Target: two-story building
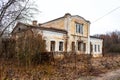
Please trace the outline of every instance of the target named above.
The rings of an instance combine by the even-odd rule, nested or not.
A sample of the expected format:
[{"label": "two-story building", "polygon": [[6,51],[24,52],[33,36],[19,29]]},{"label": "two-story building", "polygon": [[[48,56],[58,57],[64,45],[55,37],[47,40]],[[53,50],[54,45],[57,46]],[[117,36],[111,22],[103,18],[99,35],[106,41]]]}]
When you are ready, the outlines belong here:
[{"label": "two-story building", "polygon": [[93,56],[101,56],[102,54],[102,46],[103,40],[101,39],[90,36],[90,21],[87,20],[80,16],[76,15],[72,15],[68,13],[62,17],[40,24],[37,24],[37,21],[33,21],[33,23],[31,26],[30,24],[18,23],[14,29],[13,28],[12,34],[14,34],[18,37],[19,36],[15,34],[20,34],[23,31],[29,29],[34,33],[41,34],[46,43],[46,49],[49,53],[50,51],[59,52],[71,52],[75,51],[78,54],[93,54]]}]

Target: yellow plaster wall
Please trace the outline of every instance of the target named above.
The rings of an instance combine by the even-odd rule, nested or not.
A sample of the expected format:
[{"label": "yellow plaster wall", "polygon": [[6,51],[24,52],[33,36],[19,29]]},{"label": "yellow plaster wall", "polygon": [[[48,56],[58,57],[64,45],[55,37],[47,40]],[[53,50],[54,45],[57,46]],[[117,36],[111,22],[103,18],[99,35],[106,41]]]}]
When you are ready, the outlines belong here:
[{"label": "yellow plaster wall", "polygon": [[[88,30],[89,24],[85,21],[79,18],[72,18],[71,23],[71,25],[70,30],[71,34],[76,35],[80,35],[86,37],[88,36]],[[83,35],[79,34],[76,34],[76,25],[75,24],[76,22],[82,24],[83,24]]]},{"label": "yellow plaster wall", "polygon": [[50,28],[53,27],[51,28],[62,29],[64,30],[65,29],[64,24],[64,18],[62,18],[52,21],[46,23],[42,25],[42,26]]},{"label": "yellow plaster wall", "polygon": [[[50,28],[52,27],[53,28],[59,29],[66,30],[66,26],[65,28],[66,24],[70,24],[69,31],[70,29],[69,33],[70,31],[70,34],[74,35],[85,36],[83,37],[88,37],[89,33],[88,35],[88,28],[89,30],[88,26],[89,28],[89,23],[87,22],[83,19],[79,17],[71,17],[70,23],[65,23],[68,22],[64,20],[66,20],[65,17],[61,18],[48,22],[44,24],[42,24],[42,26]],[[75,24],[76,22],[82,24],[83,24],[83,34],[79,34],[77,33],[76,35],[76,28]]]}]

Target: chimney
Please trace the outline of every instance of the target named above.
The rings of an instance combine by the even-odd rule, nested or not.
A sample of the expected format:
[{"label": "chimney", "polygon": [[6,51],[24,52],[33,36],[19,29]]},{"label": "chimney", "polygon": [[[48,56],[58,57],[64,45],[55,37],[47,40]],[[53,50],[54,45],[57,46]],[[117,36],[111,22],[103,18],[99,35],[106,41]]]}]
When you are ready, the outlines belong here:
[{"label": "chimney", "polygon": [[69,13],[67,13],[63,16],[66,17],[70,17],[72,15]]},{"label": "chimney", "polygon": [[37,24],[40,26],[43,24],[41,23]]},{"label": "chimney", "polygon": [[32,25],[37,26],[37,20],[33,20],[32,23]]}]

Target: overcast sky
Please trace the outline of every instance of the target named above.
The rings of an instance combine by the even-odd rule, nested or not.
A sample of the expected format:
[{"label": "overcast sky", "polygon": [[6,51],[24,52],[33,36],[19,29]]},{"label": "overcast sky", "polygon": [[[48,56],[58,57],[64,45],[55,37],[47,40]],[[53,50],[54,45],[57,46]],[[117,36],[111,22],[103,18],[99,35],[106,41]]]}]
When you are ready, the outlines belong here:
[{"label": "overcast sky", "polygon": [[[90,29],[90,33],[91,35],[98,34],[105,34],[107,32],[118,30],[120,31],[120,0],[36,0],[36,2],[38,6],[38,7],[41,12],[39,15],[37,15],[35,19],[38,20],[39,23],[42,23],[48,21],[64,16],[65,13],[70,13],[72,15],[78,15],[84,17],[85,19],[90,21],[91,22]],[[112,13],[109,13],[110,12]],[[107,14],[108,13],[110,14]]]}]

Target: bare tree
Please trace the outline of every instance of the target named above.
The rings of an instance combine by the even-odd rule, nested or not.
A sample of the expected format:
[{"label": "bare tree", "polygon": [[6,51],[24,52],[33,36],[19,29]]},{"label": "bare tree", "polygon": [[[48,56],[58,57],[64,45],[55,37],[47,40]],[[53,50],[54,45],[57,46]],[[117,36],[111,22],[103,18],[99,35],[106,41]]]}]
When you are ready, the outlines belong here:
[{"label": "bare tree", "polygon": [[0,0],[0,31],[1,29],[0,33],[0,37],[4,34],[5,30],[10,27],[10,26],[15,24],[17,20],[18,21],[29,20],[33,17],[33,13],[34,15],[35,11],[39,11],[34,7],[36,6],[33,6],[33,3],[30,3],[30,0]]},{"label": "bare tree", "polygon": [[120,31],[112,31],[114,32],[110,32],[106,34],[101,35],[97,34],[99,35],[95,35],[95,36],[103,39],[104,41],[103,42],[104,48],[104,52],[107,53],[107,52],[112,53],[120,53]]}]

